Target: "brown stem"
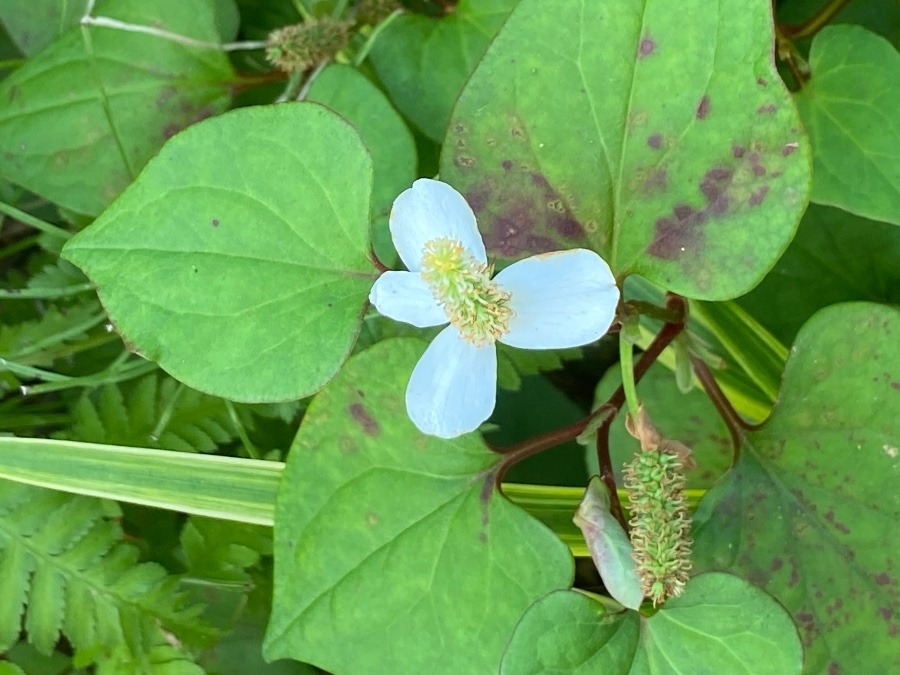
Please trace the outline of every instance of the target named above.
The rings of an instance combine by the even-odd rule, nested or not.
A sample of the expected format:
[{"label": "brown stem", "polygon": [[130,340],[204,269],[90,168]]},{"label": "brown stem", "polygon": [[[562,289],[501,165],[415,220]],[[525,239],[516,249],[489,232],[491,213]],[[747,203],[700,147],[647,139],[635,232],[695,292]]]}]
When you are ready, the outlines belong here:
[{"label": "brown stem", "polygon": [[605,423],[597,430],[596,449],[600,463],[599,470],[599,476],[607,491],[610,501],[610,511],[623,528],[626,533],[630,533],[630,529],[619,499],[614,470],[612,466],[609,442],[611,423]]},{"label": "brown stem", "polygon": [[812,36],[820,30],[832,20],[851,0],[828,0],[815,14],[805,21],[799,24],[781,24],[780,27],[782,34],[789,39],[801,39]]},{"label": "brown stem", "polygon": [[376,254],[373,248],[370,247],[369,252],[369,256],[371,261],[376,268],[381,273],[385,272],[390,271],[390,268],[383,264]]},{"label": "brown stem", "polygon": [[700,382],[703,388],[728,428],[732,441],[734,453],[733,463],[739,459],[741,446],[744,438],[744,431],[754,428],[744,420],[734,408],[718,384],[706,363],[698,357],[691,355],[691,361],[694,373]]}]

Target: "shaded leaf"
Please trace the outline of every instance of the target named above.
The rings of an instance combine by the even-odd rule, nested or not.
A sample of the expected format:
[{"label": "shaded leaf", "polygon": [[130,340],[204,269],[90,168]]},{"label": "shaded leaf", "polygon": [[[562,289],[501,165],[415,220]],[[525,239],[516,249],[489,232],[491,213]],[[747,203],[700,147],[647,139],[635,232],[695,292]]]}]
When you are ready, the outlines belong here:
[{"label": "shaded leaf", "polygon": [[64,2],[57,0],[10,0],[0,4],[0,19],[13,41],[23,54],[30,56],[38,53],[59,36],[76,25],[83,14],[88,0],[68,0]]},{"label": "shaded leaf", "polygon": [[370,58],[375,70],[397,107],[427,135],[435,140],[441,140],[445,134],[451,110],[465,82],[504,20],[515,5],[517,0],[460,0],[447,15],[441,18],[433,18],[418,14],[406,14],[395,19],[385,30],[373,47]]},{"label": "shaded leaf", "polygon": [[313,400],[289,455],[276,508],[274,605],[264,648],[267,659],[291,657],[337,673],[371,673],[373,662],[384,672],[430,672],[438,662],[443,673],[495,672],[515,623],[531,603],[552,590],[567,586],[572,576],[572,560],[565,546],[548,530],[509,502],[494,488],[500,456],[488,450],[474,433],[451,441],[420,435],[405,414],[404,393],[409,375],[426,345],[419,340],[399,339],[382,342],[353,358],[336,378]]},{"label": "shaded leaf", "polygon": [[714,7],[701,0],[679,3],[637,0],[611,3],[522,1],[503,27],[465,87],[451,119],[441,162],[441,177],[461,191],[477,213],[488,249],[503,259],[517,259],[536,252],[587,245],[603,255],[617,276],[635,272],[670,290],[699,299],[727,299],[747,291],[759,281],[789,243],[805,205],[809,181],[809,151],[794,106],[772,63],[771,2],[730,0]]},{"label": "shaded leaf", "polygon": [[416,176],[416,152],[412,136],[402,119],[380,90],[365,77],[352,67],[339,64],[331,64],[316,77],[308,93],[307,100],[320,103],[330,108],[347,119],[359,133],[372,157],[374,172],[371,208],[374,216],[386,216],[389,212],[394,199],[404,190],[411,185]]},{"label": "shaded leaf", "polygon": [[[758,430],[748,433],[738,464],[702,499],[694,518],[694,562],[697,570],[729,570],[766,589],[792,613],[805,646],[808,672],[876,672],[890,669],[897,655],[890,638],[898,629],[897,609],[896,523],[900,514],[900,494],[895,488],[898,454],[900,390],[900,314],[895,308],[863,303],[833,306],[816,314],[799,333],[785,369],[781,394],[770,419]],[[866,650],[859,650],[859,635],[868,635]]]},{"label": "shaded leaf", "polygon": [[797,104],[813,145],[814,177],[811,199],[819,203],[840,207],[855,214],[900,225],[900,149],[896,140],[900,137],[900,125],[896,113],[900,106],[900,53],[886,40],[856,25],[828,26],[816,35],[810,53],[811,78],[796,95]]},{"label": "shaded leaf", "polygon": [[174,138],[121,198],[96,221],[67,243],[63,254],[83,269],[95,283],[111,319],[129,344],[183,382],[199,390],[247,402],[299,399],[319,389],[334,373],[352,348],[375,272],[368,258],[369,196],[372,178],[371,162],[358,134],[335,114],[316,104],[300,103],[238,110],[195,126]]},{"label": "shaded leaf", "polygon": [[[90,43],[85,43],[80,27],[68,31],[0,83],[0,175],[70,210],[96,216],[127,186],[167,139],[189,124],[223,111],[229,102],[228,87],[234,77],[226,55],[220,51],[189,47],[155,36],[96,26],[90,28]],[[150,4],[139,0],[112,0],[100,6],[104,14],[123,21],[152,26],[206,41],[218,41],[211,4],[202,0],[158,0]]]},{"label": "shaded leaf", "polygon": [[802,221],[796,237],[774,268],[754,290],[739,299],[739,303],[787,345],[791,342],[803,324],[818,310],[832,304],[856,300],[899,304],[900,298],[900,229],[886,223],[867,220],[838,209],[811,204]]}]

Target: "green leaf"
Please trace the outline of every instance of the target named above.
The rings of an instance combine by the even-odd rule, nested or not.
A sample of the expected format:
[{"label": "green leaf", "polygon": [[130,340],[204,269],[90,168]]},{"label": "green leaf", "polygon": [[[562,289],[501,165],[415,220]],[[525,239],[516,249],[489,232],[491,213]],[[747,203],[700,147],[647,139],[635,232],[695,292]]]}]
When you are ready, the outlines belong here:
[{"label": "green leaf", "polygon": [[[685,472],[688,486],[692,488],[704,488],[712,485],[723,475],[731,463],[733,452],[729,432],[704,391],[697,386],[685,395],[678,389],[674,375],[659,364],[654,364],[638,384],[637,392],[657,428],[665,438],[681,441],[691,449],[698,467]],[[609,444],[612,463],[618,485],[622,485],[622,471],[625,463],[629,462],[640,448],[640,443],[627,432],[623,415],[619,415],[611,426]],[[594,405],[600,405],[608,399],[621,382],[620,368],[610,368],[598,384]],[[590,474],[599,474],[598,460],[593,442],[584,450]]]},{"label": "green leaf", "polygon": [[0,637],[0,651],[10,646],[19,636],[21,615],[25,610],[25,627],[30,642],[42,653],[51,654],[61,631],[76,648],[105,654],[123,647],[131,659],[143,660],[154,642],[164,643],[161,626],[182,639],[209,639],[214,632],[197,618],[199,607],[185,608],[182,597],[175,589],[174,582],[158,564],[137,564],[137,549],[121,543],[122,533],[116,521],[120,514],[115,503],[65,494],[0,480]]},{"label": "green leaf", "polygon": [[381,91],[364,76],[352,67],[339,64],[331,64],[316,77],[308,93],[307,100],[323,104],[347,119],[359,133],[372,157],[374,169],[374,178],[371,209],[374,215],[387,216],[395,198],[412,183],[416,176],[416,151],[412,136],[402,119]]},{"label": "green leaf", "polygon": [[755,289],[738,300],[739,304],[760,321],[782,341],[789,344],[802,326],[816,311],[829,305],[849,301],[867,301],[899,304],[900,297],[900,230],[889,224],[867,220],[838,209],[812,204],[805,214],[796,237],[775,267]]},{"label": "green leaf", "polygon": [[103,445],[32,438],[0,437],[0,477],[50,488],[205,516],[266,525],[272,525],[276,494],[283,466],[280,462],[253,460],[211,455],[196,455],[142,448]]},{"label": "green leaf", "polygon": [[796,630],[785,611],[768,595],[741,579],[728,574],[710,573],[691,578],[682,596],[671,599],[655,614],[646,618],[632,611],[609,615],[600,603],[578,592],[562,591],[550,594],[533,605],[518,625],[504,657],[501,673],[507,675],[547,672],[581,674],[604,672],[661,675],[673,673],[748,675],[787,675],[800,672],[803,654]]},{"label": "green leaf", "polygon": [[789,675],[802,672],[803,653],[797,631],[789,616],[773,598],[744,580],[728,574],[708,573],[690,579],[683,595],[669,600],[660,611],[644,621],[640,646],[630,672],[636,675],[647,674],[691,673],[765,675]]},{"label": "green leaf", "polygon": [[38,53],[60,35],[76,25],[83,14],[88,0],[10,0],[0,4],[0,20],[17,47],[28,57]]},{"label": "green leaf", "polygon": [[790,242],[806,203],[809,180],[809,149],[792,102],[772,63],[771,2],[727,0],[711,8],[706,1],[629,0],[611,3],[522,0],[465,86],[452,117],[442,154],[441,177],[463,193],[479,217],[488,249],[505,260],[549,250],[587,246],[602,254],[618,277],[635,272],[670,290],[699,299],[728,299],[750,290],[763,276]]},{"label": "green leaf", "polygon": [[[223,111],[229,102],[228,88],[234,78],[226,55],[220,51],[186,46],[155,36],[97,26],[83,28],[89,35],[87,40],[79,27],[71,29],[0,83],[0,175],[68,209],[93,216],[101,212],[135,177],[168,138],[189,124]],[[101,6],[105,15],[121,20],[166,30],[202,40],[218,41],[212,5],[204,0],[158,0],[150,4],[139,0],[113,0]]]},{"label": "green leaf", "polygon": [[[786,366],[781,393],[771,418],[758,430],[748,433],[738,464],[702,500],[694,518],[695,566],[698,570],[729,570],[765,588],[794,615],[806,650],[808,672],[876,672],[889,669],[897,654],[889,637],[897,631],[896,523],[900,517],[900,494],[896,489],[900,419],[896,414],[900,384],[900,314],[896,309],[863,302],[830,307],[816,314],[799,333]],[[865,651],[859,649],[859,635],[870,635]]]},{"label": "green leaf", "polygon": [[408,377],[425,346],[420,340],[400,339],[382,342],[353,358],[338,377],[313,400],[290,453],[277,504],[275,532],[275,595],[264,648],[266,658],[292,657],[336,673],[370,673],[374,662],[384,672],[429,672],[437,662],[444,673],[494,672],[515,624],[531,602],[553,590],[567,586],[572,578],[572,560],[565,546],[550,531],[506,500],[494,487],[501,456],[488,450],[474,433],[449,441],[421,435],[405,415],[404,392]]},{"label": "green leaf", "polygon": [[598,673],[627,673],[634,653],[638,646],[640,624],[637,612],[627,611],[617,615],[607,615],[604,606],[586,595],[572,590],[562,590],[551,593],[531,606],[517,626],[504,655],[500,671],[501,675],[536,675],[544,673],[557,673],[569,675],[590,675]]},{"label": "green leaf", "polygon": [[415,123],[428,137],[439,141],[444,137],[452,108],[465,82],[510,11],[516,5],[516,0],[461,0],[447,15],[439,19],[416,14],[406,14],[393,20],[375,43],[370,55],[371,62],[393,101],[402,113]]},{"label": "green leaf", "polygon": [[574,517],[574,521],[582,531],[594,562],[606,589],[613,598],[625,607],[638,610],[644,597],[632,555],[633,548],[626,532],[610,512],[610,498],[599,477],[594,476],[589,483],[584,497]]},{"label": "green leaf", "polygon": [[97,221],[67,243],[63,255],[80,266],[95,283],[111,319],[133,348],[191,387],[223,397],[250,402],[299,399],[314,392],[332,377],[348,354],[359,330],[364,304],[376,274],[368,257],[369,196],[372,182],[372,164],[357,132],[333,113],[316,104],[301,103],[238,110],[192,127],[170,141],[130,188]]},{"label": "green leaf", "polygon": [[900,134],[896,112],[900,105],[900,54],[887,40],[857,26],[841,25],[826,27],[814,39],[810,54],[811,78],[796,95],[797,104],[813,145],[814,171],[812,198],[815,202],[839,207],[861,216],[900,225],[900,150],[896,141]]}]

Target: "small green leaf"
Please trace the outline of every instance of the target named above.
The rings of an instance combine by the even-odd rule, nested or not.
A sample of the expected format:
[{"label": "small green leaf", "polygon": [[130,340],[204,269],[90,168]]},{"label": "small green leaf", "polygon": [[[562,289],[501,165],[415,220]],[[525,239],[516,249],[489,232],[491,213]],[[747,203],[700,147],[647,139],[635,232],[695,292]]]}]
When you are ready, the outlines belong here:
[{"label": "small green leaf", "polygon": [[515,0],[460,0],[447,15],[439,19],[411,13],[398,17],[386,28],[373,47],[370,58],[375,70],[397,107],[428,136],[439,141],[445,134],[451,110],[465,82],[506,17],[516,4]]},{"label": "small green leaf", "polygon": [[275,588],[273,610],[264,647],[267,659],[290,657],[339,673],[371,673],[375,663],[379,672],[430,672],[465,673],[496,672],[505,644],[526,607],[547,593],[570,584],[573,560],[559,538],[505,499],[494,487],[501,456],[488,450],[475,433],[449,441],[421,435],[407,418],[404,401],[406,382],[425,345],[415,338],[383,341],[351,359],[339,375],[313,400],[290,453],[279,494],[275,522]]},{"label": "small green leaf", "polygon": [[900,229],[889,224],[865,219],[838,209],[811,204],[804,216],[796,237],[774,268],[756,288],[737,302],[786,344],[791,342],[803,324],[817,311],[828,305],[848,301],[867,301],[900,304]]},{"label": "small green leaf", "polygon": [[[0,83],[0,175],[70,210],[96,216],[124,189],[170,136],[194,122],[223,111],[229,102],[228,87],[234,77],[226,55],[218,50],[188,47],[157,36],[96,26],[86,28],[91,38],[86,42],[80,28],[71,29]],[[219,40],[212,9],[206,0],[159,0],[149,3],[138,0],[113,0],[101,6],[105,15],[123,21],[145,25],[213,42]]]},{"label": "small green leaf", "polygon": [[504,655],[500,671],[501,675],[539,675],[547,673],[558,673],[568,675],[593,675],[599,673],[627,673],[639,640],[639,615],[632,611],[609,615],[601,604],[584,594],[570,590],[559,590],[548,595],[532,605],[517,626]]},{"label": "small green leaf", "polygon": [[405,189],[409,187],[416,176],[416,152],[412,136],[402,119],[381,91],[364,76],[352,67],[339,64],[331,64],[316,77],[308,93],[307,100],[323,104],[347,119],[359,133],[372,157],[374,169],[374,180],[371,205],[374,216],[383,216],[388,214],[394,199]]},{"label": "small green leaf", "polygon": [[[897,656],[891,637],[899,629],[897,610],[896,524],[900,518],[900,493],[897,488],[900,388],[900,313],[895,308],[865,303],[832,306],[816,314],[799,333],[785,368],[781,393],[772,415],[760,429],[748,433],[737,465],[702,500],[694,518],[694,563],[697,570],[727,570],[743,576],[767,590],[793,614],[805,647],[807,672],[890,672]],[[870,636],[863,651],[859,649],[860,634]]]},{"label": "small green leaf", "polygon": [[130,188],[94,223],[68,242],[63,253],[93,279],[110,317],[127,342],[178,379],[199,390],[247,402],[290,400],[307,396],[322,386],[336,371],[349,352],[360,325],[364,302],[376,274],[368,258],[369,197],[372,179],[372,164],[358,134],[335,114],[315,104],[305,103],[239,110],[192,127],[170,141]]},{"label": "small green leaf", "polygon": [[813,145],[814,171],[812,198],[815,202],[839,207],[861,216],[900,225],[900,149],[897,142],[900,132],[897,111],[900,107],[900,54],[887,40],[858,26],[839,25],[826,27],[815,36],[810,53],[811,78],[796,96],[797,104]]},{"label": "small green leaf", "polygon": [[599,477],[594,476],[591,480],[575,515],[574,521],[582,531],[594,562],[606,588],[610,595],[625,607],[636,610],[640,607],[643,597],[641,585],[632,556],[633,548],[627,534],[617,520],[611,514],[609,496]]},{"label": "small green leaf", "polygon": [[547,250],[588,246],[605,256],[617,277],[635,272],[670,290],[699,299],[729,299],[749,290],[762,278],[790,242],[807,200],[810,176],[809,149],[791,99],[773,66],[771,1],[726,0],[714,6],[705,1],[632,0],[613,2],[523,0],[511,15],[467,83],[452,116],[441,160],[441,176],[464,194],[479,218],[488,249],[503,259],[516,259]]},{"label": "small green leaf", "polygon": [[640,645],[630,672],[634,675],[667,675],[671,673],[699,673],[739,675],[789,675],[802,672],[803,654],[796,628],[783,608],[771,597],[741,578],[724,573],[708,573],[692,578],[686,587],[684,594],[667,602],[660,611],[644,621]]}]

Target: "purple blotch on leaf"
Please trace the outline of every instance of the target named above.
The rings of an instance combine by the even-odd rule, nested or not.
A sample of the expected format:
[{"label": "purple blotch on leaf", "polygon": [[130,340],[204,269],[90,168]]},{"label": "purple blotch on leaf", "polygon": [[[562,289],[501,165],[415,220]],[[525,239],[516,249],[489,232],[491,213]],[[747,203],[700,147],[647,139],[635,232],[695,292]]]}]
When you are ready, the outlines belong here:
[{"label": "purple blotch on leaf", "polygon": [[354,403],[349,406],[348,410],[351,416],[360,426],[365,434],[369,436],[376,436],[380,434],[380,425],[371,415],[365,407],[360,403]]},{"label": "purple blotch on leaf", "polygon": [[220,220],[217,218],[213,218],[215,219],[212,219],[211,223],[213,227],[218,227],[220,223]]},{"label": "purple blotch on leaf", "polygon": [[738,158],[742,158],[745,153],[745,147],[738,145],[732,145],[732,153],[733,157]]},{"label": "purple blotch on leaf", "polygon": [[513,164],[511,160],[503,160],[501,164],[502,167],[505,171],[509,171],[512,167]]},{"label": "purple blotch on leaf", "polygon": [[710,98],[705,95],[700,99],[696,112],[696,116],[698,120],[704,120],[708,117],[710,110]]},{"label": "purple blotch on leaf", "polygon": [[644,37],[641,41],[639,45],[638,52],[638,57],[641,58],[646,57],[650,55],[655,52],[656,47],[656,43],[652,38],[648,37]]},{"label": "purple blotch on leaf", "polygon": [[757,113],[762,115],[763,114],[769,114],[773,113],[777,110],[777,106],[774,104],[766,104],[757,108]]},{"label": "purple blotch on leaf", "polygon": [[759,205],[763,202],[765,197],[769,190],[768,185],[762,186],[751,194],[748,200],[748,203],[753,206]]},{"label": "purple blotch on leaf", "polygon": [[647,145],[652,148],[657,149],[661,148],[662,142],[662,135],[658,133],[654,133],[648,137],[647,141]]}]

